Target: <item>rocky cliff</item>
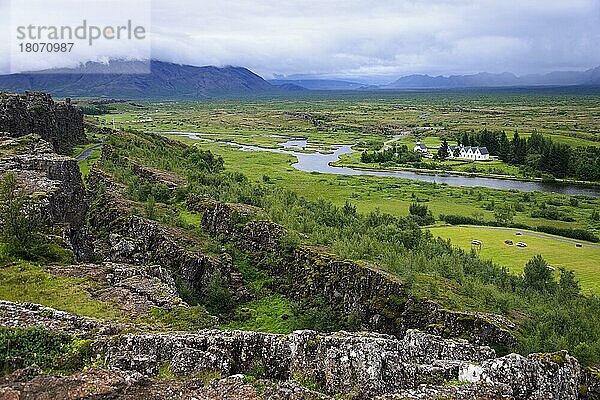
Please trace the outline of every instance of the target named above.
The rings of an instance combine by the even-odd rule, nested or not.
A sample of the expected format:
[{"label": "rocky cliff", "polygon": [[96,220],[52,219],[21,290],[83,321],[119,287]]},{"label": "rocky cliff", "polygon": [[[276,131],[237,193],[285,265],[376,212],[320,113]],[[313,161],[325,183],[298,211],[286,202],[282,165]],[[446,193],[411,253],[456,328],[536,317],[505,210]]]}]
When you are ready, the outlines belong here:
[{"label": "rocky cliff", "polygon": [[27,92],[23,95],[11,93],[0,92],[0,132],[7,132],[9,136],[18,137],[34,133],[39,135],[52,145],[53,149],[57,152],[63,154],[69,153],[72,145],[85,142],[82,111],[71,105],[69,99],[64,103],[55,103],[49,94],[33,92]]},{"label": "rocky cliff", "polygon": [[86,225],[87,209],[87,196],[77,162],[72,158],[56,154],[49,143],[35,135],[28,135],[16,138],[0,135],[0,175],[9,172],[15,173],[20,186],[26,194],[30,195],[36,199],[43,219],[53,227],[57,234],[61,235],[77,260],[90,260],[92,256],[92,251]]},{"label": "rocky cliff", "polygon": [[88,180],[95,197],[88,217],[89,223],[97,239],[95,245],[98,256],[106,261],[121,262],[136,265],[160,265],[187,285],[202,294],[212,274],[218,269],[227,280],[232,294],[240,301],[248,295],[241,281],[241,276],[233,264],[229,254],[210,255],[197,249],[203,245],[197,239],[176,228],[168,227],[131,213],[128,202],[123,199],[122,187],[115,183],[113,178],[98,170],[94,170]]},{"label": "rocky cliff", "polygon": [[[192,197],[188,201],[188,208],[201,212],[203,216],[202,222],[205,229],[215,235],[219,234],[226,235],[241,247],[253,254],[258,265],[267,270],[277,280],[275,289],[297,300],[308,301],[323,296],[340,316],[356,313],[360,316],[362,329],[395,335],[401,337],[409,329],[417,328],[446,337],[466,337],[477,343],[509,348],[515,345],[515,339],[511,331],[515,328],[511,322],[497,315],[479,313],[450,311],[431,301],[415,300],[396,277],[379,269],[375,265],[361,264],[347,260],[341,260],[323,249],[304,246],[289,248],[285,242],[285,229],[269,221],[253,219],[261,216],[260,210],[248,206],[216,202],[209,199]],[[278,259],[273,259],[273,254],[279,255]]]}]

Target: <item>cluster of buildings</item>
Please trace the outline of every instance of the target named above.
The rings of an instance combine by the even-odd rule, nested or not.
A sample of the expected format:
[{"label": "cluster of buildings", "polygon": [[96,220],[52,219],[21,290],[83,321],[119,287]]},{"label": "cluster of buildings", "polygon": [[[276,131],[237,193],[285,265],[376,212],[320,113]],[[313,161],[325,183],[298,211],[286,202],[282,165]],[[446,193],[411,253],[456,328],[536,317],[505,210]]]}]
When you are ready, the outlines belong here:
[{"label": "cluster of buildings", "polygon": [[[449,148],[449,158],[456,158],[476,161],[480,161],[489,160],[490,156],[489,152],[486,147],[468,146],[458,145],[450,145]],[[429,152],[426,145],[417,140],[416,144],[414,148],[414,152],[420,152],[424,157],[431,158],[433,157],[433,154]]]}]

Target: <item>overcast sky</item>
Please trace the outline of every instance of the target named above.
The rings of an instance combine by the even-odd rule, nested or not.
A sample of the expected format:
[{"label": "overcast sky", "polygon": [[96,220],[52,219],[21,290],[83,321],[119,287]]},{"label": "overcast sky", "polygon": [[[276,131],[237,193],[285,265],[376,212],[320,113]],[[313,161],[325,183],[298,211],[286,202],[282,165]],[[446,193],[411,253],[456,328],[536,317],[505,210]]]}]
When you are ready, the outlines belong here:
[{"label": "overcast sky", "polygon": [[[383,76],[392,77],[413,73],[444,74],[460,74],[484,71],[493,72],[538,73],[556,70],[582,70],[600,65],[600,0],[337,0],[219,0],[152,0],[152,57],[160,60],[197,65],[237,65],[246,67],[267,78],[280,75],[289,76],[297,74],[331,77]],[[122,7],[113,9],[115,13],[125,12],[124,18],[135,18],[135,11]],[[73,7],[81,7],[84,1],[73,1]],[[12,1],[14,7],[27,0]]]}]

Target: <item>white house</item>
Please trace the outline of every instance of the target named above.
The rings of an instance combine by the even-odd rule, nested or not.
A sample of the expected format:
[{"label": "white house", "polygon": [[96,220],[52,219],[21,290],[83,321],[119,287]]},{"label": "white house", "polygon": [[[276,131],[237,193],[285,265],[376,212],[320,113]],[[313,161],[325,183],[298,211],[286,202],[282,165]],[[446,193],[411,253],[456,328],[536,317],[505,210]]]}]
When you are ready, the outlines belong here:
[{"label": "white house", "polygon": [[426,145],[420,142],[418,139],[414,148],[414,152],[428,153],[428,149]]},{"label": "white house", "polygon": [[[486,147],[464,146],[462,145],[458,146],[449,146],[450,158],[458,158],[471,160],[478,161],[485,160],[489,160],[490,157],[489,152]],[[455,155],[458,150],[458,156]]]}]

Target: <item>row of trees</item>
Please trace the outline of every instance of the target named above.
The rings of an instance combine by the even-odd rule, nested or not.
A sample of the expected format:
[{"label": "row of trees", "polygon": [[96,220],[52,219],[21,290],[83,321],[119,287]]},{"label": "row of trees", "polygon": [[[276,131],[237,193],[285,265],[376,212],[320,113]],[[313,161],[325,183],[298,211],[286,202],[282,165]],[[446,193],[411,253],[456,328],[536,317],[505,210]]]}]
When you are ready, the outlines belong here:
[{"label": "row of trees", "polygon": [[398,145],[396,144],[391,147],[382,151],[368,152],[366,151],[361,154],[361,162],[366,163],[378,163],[393,162],[399,164],[403,164],[413,162],[419,162],[421,158],[420,154],[414,152],[405,145]]},{"label": "row of trees", "polygon": [[583,146],[573,147],[553,141],[553,140],[538,133],[534,133],[528,138],[522,138],[516,131],[510,141],[504,131],[490,131],[486,129],[479,132],[465,132],[456,139],[465,146],[485,146],[491,154],[510,164],[522,166],[533,171],[537,171],[550,174],[557,178],[572,177],[582,180],[595,181],[600,179],[600,148],[593,146]]}]

